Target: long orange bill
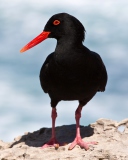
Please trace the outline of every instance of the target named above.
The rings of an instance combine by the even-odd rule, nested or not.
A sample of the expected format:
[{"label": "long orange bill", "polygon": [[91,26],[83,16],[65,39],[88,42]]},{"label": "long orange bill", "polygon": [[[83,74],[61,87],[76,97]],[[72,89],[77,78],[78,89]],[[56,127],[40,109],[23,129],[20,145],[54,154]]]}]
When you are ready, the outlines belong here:
[{"label": "long orange bill", "polygon": [[24,52],[29,49],[35,46],[40,43],[47,38],[49,37],[47,36],[51,33],[49,32],[44,31],[40,34],[26,45],[20,50],[21,53]]}]

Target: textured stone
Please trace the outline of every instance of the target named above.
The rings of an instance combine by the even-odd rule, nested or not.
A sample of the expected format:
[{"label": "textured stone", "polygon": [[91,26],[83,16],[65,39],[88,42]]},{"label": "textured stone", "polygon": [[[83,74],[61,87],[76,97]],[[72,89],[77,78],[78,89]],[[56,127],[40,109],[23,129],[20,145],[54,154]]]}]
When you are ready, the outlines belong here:
[{"label": "textured stone", "polygon": [[[73,150],[69,151],[68,149],[69,145],[69,143],[71,143],[75,137],[75,125],[65,125],[60,127],[56,127],[56,135],[58,140],[62,142],[66,142],[68,145],[63,146],[58,148],[57,150],[53,147],[49,148],[41,149],[41,147],[44,143],[48,141],[51,135],[51,128],[42,128],[39,130],[32,133],[28,132],[21,136],[16,137],[13,142],[9,143],[6,143],[2,141],[0,141],[0,160],[47,160],[45,159],[52,160],[128,160],[128,119],[122,120],[122,121],[118,123],[118,122],[106,119],[100,119],[95,122],[96,123],[91,124],[88,126],[81,126],[81,134],[84,141],[97,141],[99,145],[90,145],[90,149],[86,151],[78,146],[76,146]],[[122,133],[117,128],[122,125],[126,127],[125,128]]]}]

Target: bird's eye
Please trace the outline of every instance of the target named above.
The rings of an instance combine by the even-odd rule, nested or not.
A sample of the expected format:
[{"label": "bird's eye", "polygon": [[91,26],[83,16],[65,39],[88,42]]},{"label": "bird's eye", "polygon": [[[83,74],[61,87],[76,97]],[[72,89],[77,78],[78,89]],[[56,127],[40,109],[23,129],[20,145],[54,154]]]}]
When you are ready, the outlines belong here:
[{"label": "bird's eye", "polygon": [[60,21],[58,20],[54,20],[53,23],[55,25],[59,25],[60,23]]}]

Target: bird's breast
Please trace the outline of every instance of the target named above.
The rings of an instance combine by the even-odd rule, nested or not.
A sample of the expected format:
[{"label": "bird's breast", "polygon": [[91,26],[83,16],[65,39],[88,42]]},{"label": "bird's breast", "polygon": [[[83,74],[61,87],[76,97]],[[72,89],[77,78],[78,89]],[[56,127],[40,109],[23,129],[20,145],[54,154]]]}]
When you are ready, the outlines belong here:
[{"label": "bird's breast", "polygon": [[47,85],[49,89],[62,88],[66,89],[74,90],[74,88],[87,88],[87,85],[93,80],[92,77],[94,73],[94,69],[92,68],[95,68],[92,63],[88,58],[82,58],[79,56],[74,57],[70,56],[67,58],[64,57],[60,58],[57,56],[53,58],[48,62],[44,65],[41,74],[41,82]]}]

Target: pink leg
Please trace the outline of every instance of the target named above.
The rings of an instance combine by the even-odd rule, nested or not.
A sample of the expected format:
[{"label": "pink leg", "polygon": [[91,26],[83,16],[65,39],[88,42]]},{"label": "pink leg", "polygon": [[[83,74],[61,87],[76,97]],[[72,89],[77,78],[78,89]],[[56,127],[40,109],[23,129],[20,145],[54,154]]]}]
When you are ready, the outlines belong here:
[{"label": "pink leg", "polygon": [[80,121],[82,107],[80,106],[79,105],[75,113],[76,125],[76,137],[69,147],[69,150],[72,150],[76,145],[80,145],[79,146],[86,149],[87,151],[89,148],[89,144],[97,144],[97,142],[84,142],[81,137],[80,132],[79,119]]},{"label": "pink leg", "polygon": [[42,148],[53,147],[54,146],[56,148],[60,147],[58,146],[61,145],[56,139],[55,134],[55,122],[57,115],[56,108],[52,108],[52,115],[51,113],[52,121],[52,134],[51,138],[48,143],[44,144],[42,147]]}]

